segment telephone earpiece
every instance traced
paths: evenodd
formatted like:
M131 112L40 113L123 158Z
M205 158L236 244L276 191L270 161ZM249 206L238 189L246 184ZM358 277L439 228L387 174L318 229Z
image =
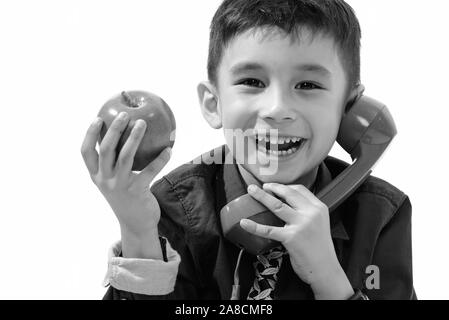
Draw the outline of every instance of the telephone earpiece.
M316 195L317 197L329 207L330 212L349 196L369 175L375 165L396 135L397 131L394 121L387 107L377 100L362 95L351 107L344 116L342 120L337 138L337 142L346 152L350 154L353 164L349 166L328 185Z

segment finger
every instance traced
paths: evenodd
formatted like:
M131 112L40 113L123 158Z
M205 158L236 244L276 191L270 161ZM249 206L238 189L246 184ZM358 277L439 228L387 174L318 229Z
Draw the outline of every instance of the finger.
M288 205L255 185L250 185L248 188L248 192L252 197L260 202L268 208L268 209L285 222L290 223L294 217L297 213Z
M96 174L98 170L98 154L95 148L101 128L103 122L101 118L97 118L89 127L86 134L81 147L81 153L83 157L84 161L89 172L92 175Z
M271 239L276 241L283 242L284 240L283 232L284 228L259 224L251 220L247 219L241 219L240 222L240 226L246 231L250 233L264 238Z
M171 148L167 147L149 164L138 174L137 178L138 182L137 183L142 186L146 186L150 184L156 176L164 167L168 162L171 156Z
M311 202L315 204L319 204L322 202L315 196L316 195L303 185L289 185L287 186L295 190L301 194L302 196L306 198Z
M115 162L116 158L116 148L119 140L122 134L125 130L127 126L129 119L129 115L125 112L121 112L114 120L109 128L106 133L100 145L99 162L99 169L105 177L110 176L114 167Z
M297 210L305 207L310 205L309 199L296 189L292 188L292 187L281 184L273 183L267 183L263 185L263 190L270 191L274 194L283 199L294 209Z
M147 126L146 122L142 119L138 119L135 123L131 131L129 136L119 154L117 162L117 167L119 172L127 175L131 172L134 161L135 155L145 133Z

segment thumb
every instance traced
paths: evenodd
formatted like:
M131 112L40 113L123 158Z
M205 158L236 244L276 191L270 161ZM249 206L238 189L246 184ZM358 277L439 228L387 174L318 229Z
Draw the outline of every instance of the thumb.
M150 163L138 174L138 183L144 185L149 185L160 171L165 167L171 157L171 147L167 147Z

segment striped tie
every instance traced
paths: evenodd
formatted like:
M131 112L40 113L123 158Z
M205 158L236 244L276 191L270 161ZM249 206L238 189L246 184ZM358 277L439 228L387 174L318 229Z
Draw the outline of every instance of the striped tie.
M249 292L247 299L250 300L273 300L273 293L276 283L278 279L277 274L281 266L283 256L285 253L285 249L280 246L270 250L267 254L257 256L257 261L254 263L255 273L256 276L252 287Z

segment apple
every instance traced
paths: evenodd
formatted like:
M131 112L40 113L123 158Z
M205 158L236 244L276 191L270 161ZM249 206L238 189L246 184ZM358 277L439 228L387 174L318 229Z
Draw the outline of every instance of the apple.
M116 157L118 157L120 151L127 139L135 123L138 119L142 119L146 121L147 127L134 159L132 171L140 171L156 158L166 147L173 147L175 139L176 125L174 116L170 108L164 100L158 96L152 93L144 91L124 91L120 94L113 97L104 104L97 115L105 121L100 133L101 140L103 138L115 118L119 113L124 111L128 113L130 120L118 143L116 151Z

